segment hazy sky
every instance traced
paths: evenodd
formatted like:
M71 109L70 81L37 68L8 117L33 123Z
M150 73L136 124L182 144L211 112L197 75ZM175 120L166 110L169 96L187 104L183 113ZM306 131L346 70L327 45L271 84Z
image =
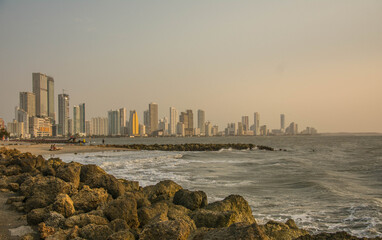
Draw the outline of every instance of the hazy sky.
M32 71L45 73L55 78L55 108L57 112L57 96L64 88L70 96L71 114L73 105L86 102L87 117L106 116L108 110L124 107L137 110L141 122L149 103L153 101L159 103L159 117L169 116L169 106L174 106L180 111L193 108L195 117L198 108L206 110L206 119L218 124L221 130L229 122L241 122L241 116L248 114L253 125L253 112L260 112L260 124L267 124L269 128L279 128L280 113L285 113L287 125L292 121L299 123L299 129L314 125L320 132L359 132L373 131L382 132L382 1L378 0L263 1L227 1L223 0L157 1L8 1L0 0L0 116L10 122L14 116L14 107L19 105L19 91L32 91Z

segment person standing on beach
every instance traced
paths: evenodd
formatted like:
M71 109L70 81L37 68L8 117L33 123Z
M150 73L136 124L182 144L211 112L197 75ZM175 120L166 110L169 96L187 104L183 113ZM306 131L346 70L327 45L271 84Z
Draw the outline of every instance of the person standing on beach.
M105 141L106 140L102 139L102 144L105 145Z

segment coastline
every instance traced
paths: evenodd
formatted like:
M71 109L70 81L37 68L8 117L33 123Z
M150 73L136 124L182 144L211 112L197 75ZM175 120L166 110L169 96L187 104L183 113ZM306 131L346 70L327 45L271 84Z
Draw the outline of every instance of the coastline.
M0 167L2 179L9 191L21 194L25 199L11 201L12 206L21 206L18 211L25 212L29 225L38 225L41 238L56 239L61 236L80 237L87 239L93 239L92 231L99 231L102 236L120 236L131 237L126 239L189 239L197 240L202 239L248 239L299 239L303 240L326 239L359 239L343 232L335 233L323 233L317 236L311 235L306 231L297 227L293 220L289 220L285 223L271 221L262 225L256 223L248 204L244 198L238 195L230 195L223 200L207 204L206 194L201 191L189 191L172 181L167 180L143 188L136 182L117 179L113 176L105 173L102 169L94 165L84 165L76 163L65 163L59 160L48 161L30 154L11 150L0 149ZM98 200L95 206L89 204L90 196L93 200L96 195ZM41 197L46 195L49 202L39 201ZM116 220L123 218L125 223ZM58 217L61 223L54 221ZM15 149L13 144L9 149ZM107 239L120 239L118 238L103 238ZM85 224L82 219L87 219ZM65 224L62 228L62 220Z

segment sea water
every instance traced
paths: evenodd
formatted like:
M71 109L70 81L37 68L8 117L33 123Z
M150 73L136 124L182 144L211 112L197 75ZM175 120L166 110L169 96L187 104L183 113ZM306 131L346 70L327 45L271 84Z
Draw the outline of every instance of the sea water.
M110 151L81 154L66 154L58 156L66 162L74 161L86 164L97 164L115 177L138 181L141 186L153 185L162 180L169 179L190 190L201 190L207 193L209 202L220 200L231 194L239 194L248 201L258 222L264 223L270 220L285 221L290 218L294 219L299 227L305 228L313 233L344 231L360 237L369 237L382 236L382 136L282 136L278 137L226 137L204 138L106 138L106 144L136 144L218 143L250 143L285 149L288 151L239 150L225 149L215 152L173 152L151 151ZM96 144L100 144L103 139L89 139Z

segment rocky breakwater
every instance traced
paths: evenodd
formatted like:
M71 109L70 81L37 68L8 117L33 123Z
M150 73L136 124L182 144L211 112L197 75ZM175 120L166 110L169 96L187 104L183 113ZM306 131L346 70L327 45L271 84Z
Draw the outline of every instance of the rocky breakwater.
M313 239L358 239L345 233L324 234L313 236L306 231L297 227L293 220L289 220L285 223L271 221L263 225L258 224L254 218L250 207L243 197L236 195L231 195L220 201L208 203L206 194L201 191L191 191L183 188L174 182L167 180L151 186L140 187L138 182L117 179L95 165L83 165L74 162L66 163L57 158L46 160L40 156L36 156L14 150L0 149L0 190L16 192L18 196L9 198L7 202L16 210L24 213L29 225L34 226L37 230L36 234L25 235L22 239L56 239L60 240L73 239L115 240L146 239L180 240L185 239L201 240L224 239L259 239L263 240L294 239L308 240Z
M185 144L154 144L150 145L142 144L137 144L115 145L104 145L107 147L120 148L132 150L147 150L170 151L218 151L222 149L227 149L244 150L248 149L251 150L255 149L271 151L287 151L284 149L277 149L267 146L251 144L232 143L224 144L212 144L190 143Z

